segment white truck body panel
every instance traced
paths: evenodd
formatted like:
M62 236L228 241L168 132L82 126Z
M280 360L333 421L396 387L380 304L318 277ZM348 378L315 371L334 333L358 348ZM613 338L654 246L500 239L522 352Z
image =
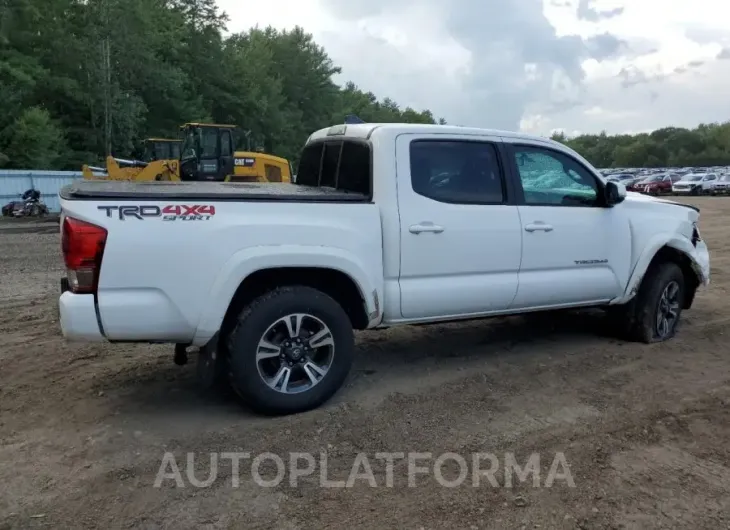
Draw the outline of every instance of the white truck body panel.
M275 267L329 267L342 271L357 281L369 312L375 312L375 292L381 299L383 294L381 230L377 205L371 204L324 204L280 203L274 211L268 203L205 202L215 207L216 214L211 222L155 222L109 217L92 201L63 201L66 213L104 227L109 231L98 288L99 314L106 338L115 341L132 341L137 340L205 344L217 331L235 291L246 276L257 270ZM151 201L114 201L118 206L151 203Z

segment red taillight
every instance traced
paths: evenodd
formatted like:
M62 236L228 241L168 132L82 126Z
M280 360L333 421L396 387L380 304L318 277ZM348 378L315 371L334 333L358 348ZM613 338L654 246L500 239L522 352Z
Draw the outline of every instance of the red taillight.
M76 293L95 293L97 288L102 257L107 236L107 231L102 227L70 217L65 217L62 232L62 250L68 273L68 277L71 290Z

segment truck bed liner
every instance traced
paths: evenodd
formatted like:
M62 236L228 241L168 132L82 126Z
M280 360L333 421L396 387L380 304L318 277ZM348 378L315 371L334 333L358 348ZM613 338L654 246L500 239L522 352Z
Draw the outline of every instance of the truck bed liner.
M137 199L159 200L182 199L203 199L213 201L281 201L304 202L369 202L370 198L364 194L339 190L331 188L306 186L289 183L191 182L140 182L79 180L62 188L59 193L60 197L66 200L114 200Z

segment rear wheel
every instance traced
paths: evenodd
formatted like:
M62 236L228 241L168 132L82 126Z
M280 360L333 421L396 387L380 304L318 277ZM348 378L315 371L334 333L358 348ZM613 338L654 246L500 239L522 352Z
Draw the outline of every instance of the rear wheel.
M260 412L271 414L283 414L299 412L314 408L325 402L341 387L351 367L354 348L354 335L349 318L340 305L327 295L308 286L281 287L257 298L241 312L236 326L229 336L227 361L229 379L234 390L250 406Z

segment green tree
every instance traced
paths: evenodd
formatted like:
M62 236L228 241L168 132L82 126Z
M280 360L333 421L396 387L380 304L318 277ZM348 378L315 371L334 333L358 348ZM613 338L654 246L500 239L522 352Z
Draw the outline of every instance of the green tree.
M690 129L671 127L656 130L649 134L625 135L582 135L571 138L561 135L552 135L554 139L569 146L579 152L597 167L673 167L730 165L730 122L720 124L701 124L695 129Z
M47 110L37 107L32 107L25 110L15 121L12 125L3 131L2 136L9 138L4 155L10 167L19 168L51 169L58 166L65 151L65 143L61 129L51 118Z
M107 153L129 158L144 138L150 136L177 137L179 125L191 121L238 124L244 139L238 147L263 146L266 150L295 160L307 136L314 130L343 121L346 114L355 114L368 121L436 122L432 112L403 108L390 98L381 99L350 84L340 87L333 79L342 71L302 27L283 32L267 26L232 35L225 35L227 18L212 0L13 0L0 5L0 149L7 165L77 169L84 163L101 163ZM23 141L32 141L40 147L18 156Z

